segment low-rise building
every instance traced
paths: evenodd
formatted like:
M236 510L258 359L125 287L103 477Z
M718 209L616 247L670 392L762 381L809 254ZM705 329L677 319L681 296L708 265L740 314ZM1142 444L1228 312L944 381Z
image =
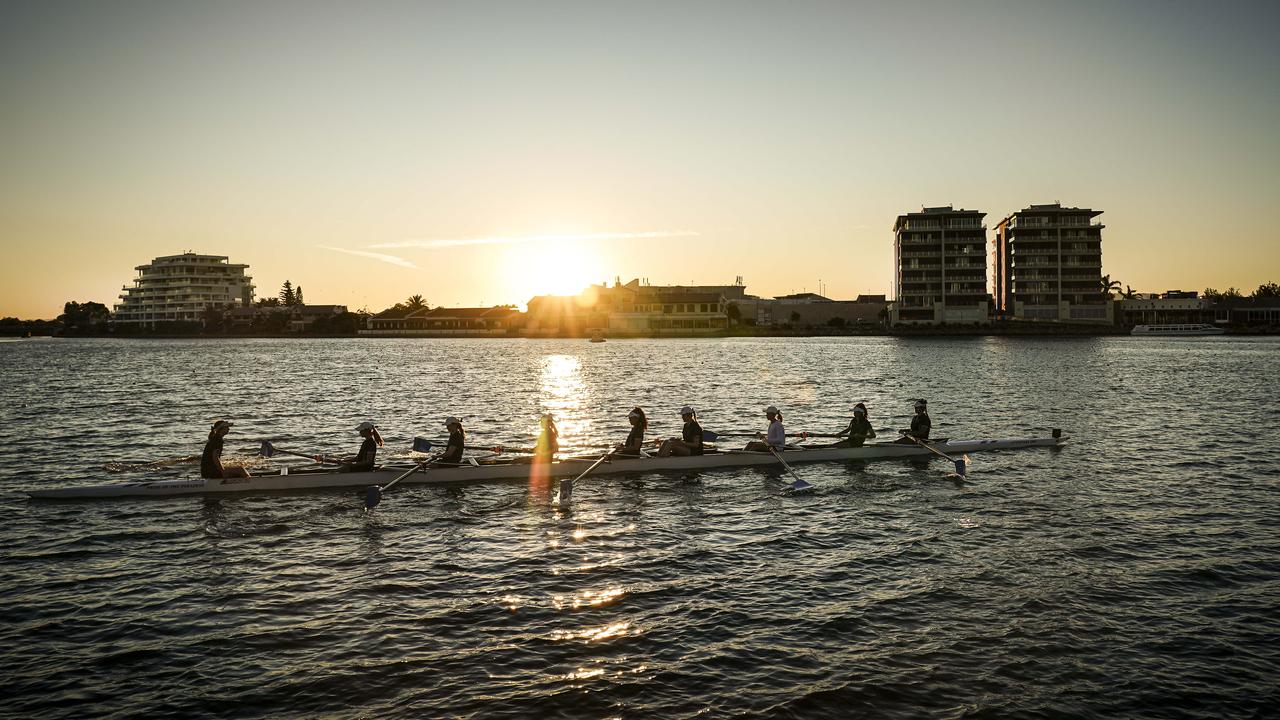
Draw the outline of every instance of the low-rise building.
M835 300L813 293L798 293L769 299L750 296L729 303L735 308L740 321L749 320L759 327L784 326L801 327L875 325L883 324L888 316L888 304L883 295L875 296L860 295L856 300Z
M612 336L676 336L713 334L725 331L728 326L726 293L734 297L745 297L745 287L740 285L724 286L653 286L634 279L627 283L592 285L577 296L538 296L529 301L525 334L535 336L583 336L595 331L605 332Z
M1191 324L1213 322L1213 311L1209 302L1198 297L1198 293L1192 292L1170 291L1161 295L1146 297L1125 298L1118 301L1123 323L1127 325L1176 324Z
M1213 304L1213 321L1217 324L1256 328L1280 328L1280 298L1272 297L1241 297L1239 298L1225 298Z
M523 326L523 314L517 309L510 306L494 306L492 307L450 308L441 307L415 310L393 308L368 318L365 329L359 330L361 336L466 337L488 337L516 335Z

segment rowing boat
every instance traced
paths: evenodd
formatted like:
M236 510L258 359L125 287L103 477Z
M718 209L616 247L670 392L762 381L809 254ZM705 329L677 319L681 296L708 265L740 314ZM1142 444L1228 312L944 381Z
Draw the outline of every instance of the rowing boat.
M372 471L348 472L337 470L290 471L286 468L276 473L225 479L185 478L117 484L25 490L30 497L41 499L71 499L125 497L160 497L180 495L353 487L385 484L412 465L384 465ZM542 478L575 476L597 460L599 456L565 457L549 464L534 465L510 461L469 462L454 465L434 464L429 473L412 475L404 480L405 484L443 485L501 481L528 480L535 469ZM778 465L778 458L772 453L741 450L722 450L694 456L617 456L594 471L596 475L701 471L711 469ZM932 452L922 445L882 442L856 447L794 447L780 453L788 463L859 461L927 456ZM939 441L930 445L944 453L966 453L991 450L1062 446L1066 438L1048 438Z

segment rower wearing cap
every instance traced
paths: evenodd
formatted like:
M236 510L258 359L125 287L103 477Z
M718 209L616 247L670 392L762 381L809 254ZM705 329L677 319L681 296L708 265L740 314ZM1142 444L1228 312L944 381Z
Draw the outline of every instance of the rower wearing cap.
M449 437L445 451L439 458L438 462L456 464L461 462L465 446L465 433L461 422L458 418L450 416L445 419L445 425L449 433Z
M837 433L837 437L848 436L847 439L836 442L835 447L861 447L867 438L875 438L876 434L868 419L867 409L864 403L859 402L854 407L854 413L849 425L845 430Z
M647 428L647 418L642 408L636 406L628 413L628 420L631 425L631 429L624 444L616 445L615 452L621 454L639 456L644 443L644 435Z
M223 466L221 459L224 442L224 438L233 424L225 420L217 420L211 427L201 458L201 476L210 479L216 479L250 477L249 473L243 466L237 465Z
M366 421L357 425L356 430L364 439L356 456L341 467L345 471L368 471L374 468L377 450L385 444L374 423Z
M558 429L555 423L555 419L551 413L544 413L540 419L540 432L536 442L534 456L537 461L551 462L559 448L558 441Z
M746 450L765 452L772 450L781 451L785 449L786 439L785 428L782 421L783 416L776 406L770 405L764 411L766 416L770 423L763 441L753 441L747 444Z
M681 438L670 438L662 443L658 452L658 457L666 457L674 454L679 456L702 455L704 451L703 442L703 428L697 420L696 412L691 406L685 405L679 411L684 423Z
M902 430L899 432L921 440L928 440L931 429L931 421L927 411L927 400L923 399L918 399L914 406L915 414L912 418L909 430ZM903 438L904 442L911 442L911 440Z

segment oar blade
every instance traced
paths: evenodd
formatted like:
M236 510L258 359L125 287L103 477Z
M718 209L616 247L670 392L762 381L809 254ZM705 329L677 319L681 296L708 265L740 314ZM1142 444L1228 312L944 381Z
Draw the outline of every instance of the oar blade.
M381 486L373 485L366 488L365 499L365 510L373 510L381 501L382 497L382 491Z
M268 440L263 440L260 447L259 456L266 458L272 458L275 454L275 450L273 444Z
M562 505L568 504L571 499L572 492L574 481L570 478L561 478L559 485L559 490L556 499L556 503Z
M812 484L802 479L797 479L791 484L791 489L793 493L805 492L813 490L815 486Z
M708 430L704 430L703 433L702 438L704 442L715 442L720 437L717 433Z
M955 465L956 473L961 476L967 476L967 469L969 462L969 457L966 455L954 461Z
M421 452L425 453L430 451L434 444L428 439L421 437L414 437L412 449L416 452Z

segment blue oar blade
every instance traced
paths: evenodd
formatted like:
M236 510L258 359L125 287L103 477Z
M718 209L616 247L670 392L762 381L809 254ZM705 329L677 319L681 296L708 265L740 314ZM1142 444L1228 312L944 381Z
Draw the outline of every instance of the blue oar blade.
M272 457L275 453L274 447L270 441L264 440L261 444L259 454L262 457L268 458Z
M574 482L572 478L561 478L559 486L559 492L556 500L557 504L566 504L570 501Z
M956 474L963 476L967 476L967 456L963 458L955 460L955 466Z
M433 443L428 439L421 437L415 437L413 441L413 451L418 452L429 452L433 446Z
M812 489L814 486L802 479L796 479L791 486L794 492L803 492Z
M712 442L716 441L720 436L716 433L708 430L704 430L702 438L704 442Z
M380 486L372 485L367 488L365 496L365 506L366 510L370 510L376 507L380 502L382 498L382 491Z

